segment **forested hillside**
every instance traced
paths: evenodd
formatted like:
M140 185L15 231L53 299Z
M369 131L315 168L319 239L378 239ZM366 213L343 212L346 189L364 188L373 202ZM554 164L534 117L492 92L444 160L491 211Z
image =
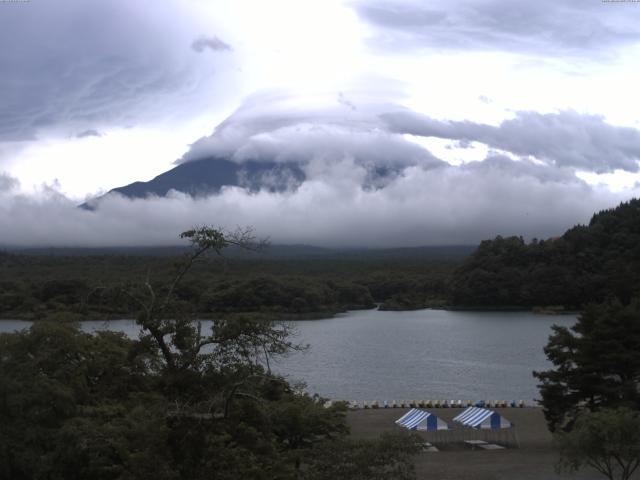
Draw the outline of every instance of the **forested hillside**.
M560 237L546 240L533 240L527 244L521 237L497 238L482 242L476 251L454 272L451 282L451 300L454 305L477 306L516 306L520 307L559 306L570 309L578 309L590 302L599 302L608 297L616 297L626 304L640 289L640 199L634 199L615 208L596 213L587 226L575 226Z

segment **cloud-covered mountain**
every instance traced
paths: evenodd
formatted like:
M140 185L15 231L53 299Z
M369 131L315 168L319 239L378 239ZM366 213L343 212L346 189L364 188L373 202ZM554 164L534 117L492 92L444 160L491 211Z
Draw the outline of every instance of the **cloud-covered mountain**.
M145 198L151 196L166 196L172 191L184 193L194 197L204 197L219 194L224 187L239 187L253 194L262 190L272 193L294 191L307 179L306 171L309 166L309 159L302 157L298 163L292 161L280 163L272 161L248 160L240 164L224 158L212 157L182 163L146 182L138 181L125 186L112 189L109 194L117 193L130 198ZM366 189L379 188L401 173L401 168L384 165L369 164L361 186Z
M253 2L248 10L243 2L109 1L61 0L57 2L12 2L0 15L0 40L15 46L0 53L0 244L63 246L172 245L180 232L198 223L229 228L247 224L274 242L337 246L406 246L473 243L494 235L554 236L599 211L640 194L640 126L635 115L640 103L632 93L640 78L635 64L640 45L640 29L633 3L562 0L462 0L458 2L403 0L351 0L300 2ZM76 208L90 192L100 192L91 209Z
M149 196L165 196L173 190L196 198L219 194L224 187L238 187L252 193L262 190L269 192L295 191L306 181L327 180L336 176L343 179L357 177L359 185L366 190L384 188L407 168L416 166L427 171L447 164L436 158L429 151L393 132L382 116L382 112L395 112L399 106L365 104L361 110L341 93L323 108L287 107L288 97L280 92L268 92L250 97L243 106L216 128L212 135L197 140L175 167L146 182L139 181L110 191L131 198L145 198Z
M445 177L452 170L477 174L476 180L481 182L482 172L501 171L504 183L526 175L544 183L557 182L580 185L582 181L576 175L577 171L607 173L619 170L637 173L640 163L640 130L608 124L603 117L564 111L556 113L518 112L497 126L469 121L447 121L435 119L392 104L358 103L341 93L335 98L321 102L322 107L303 106L301 102L291 103L283 92L267 92L249 98L245 104L218 126L212 134L196 141L174 168L146 182L137 182L111 190L128 198L165 197L173 190L197 198L220 194L225 187L239 187L251 195L261 191L272 193L294 192L306 182L320 182L338 185L348 182L365 191L384 190L402 177L410 176L412 169L430 177ZM450 142L448 148L463 150L474 144L485 145L489 153L483 161L455 166L440 160L427 149L409 138L439 139Z
M435 119L392 104L371 104L351 95L337 95L331 99L313 99L311 106L277 92L253 96L209 135L195 141L174 168L149 181L121 187L91 203L93 209L79 209L52 186L45 187L38 197L17 194L17 181L5 175L0 184L0 242L14 245L55 246L173 245L179 232L199 223L229 228L246 224L277 244L386 247L475 243L499 234L544 238L558 234L577 223L586 222L593 213L640 194L640 185L618 192L583 181L578 171L607 172L622 168L634 175L638 165L637 130L608 124L604 119L572 112L548 114L515 112L514 118L496 125ZM436 157L420 139L443 141L454 156L473 149L478 159L448 163Z
M204 197L220 193L221 189L226 186L238 186L253 192L263 189L273 192L278 192L296 188L304 181L305 176L300 166L294 163L283 163L263 162L252 160L239 164L226 159L214 157L183 163L147 182L137 182L114 189L110 192L118 193L130 198L144 198L150 196L165 196L172 190L178 191L194 197Z

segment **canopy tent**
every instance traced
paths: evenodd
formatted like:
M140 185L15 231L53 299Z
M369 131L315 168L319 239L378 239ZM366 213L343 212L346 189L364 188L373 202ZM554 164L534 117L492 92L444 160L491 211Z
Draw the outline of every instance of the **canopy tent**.
M508 428L512 427L512 423L507 420L498 413L484 408L474 407L468 407L459 415L453 418L453 420L469 427L480 429L495 429Z
M395 423L410 430L429 431L447 430L448 426L447 423L429 412L423 410L412 408L412 409L396 421Z

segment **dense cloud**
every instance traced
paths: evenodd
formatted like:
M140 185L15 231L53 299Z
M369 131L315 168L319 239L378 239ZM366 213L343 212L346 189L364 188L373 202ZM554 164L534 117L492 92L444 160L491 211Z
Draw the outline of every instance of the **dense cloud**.
M0 193L9 192L13 190L19 186L19 181L16 179L5 173L0 173Z
M199 139L184 156L182 161L191 161L211 157L222 157L241 163L247 160L275 162L295 162L319 171L327 165L350 158L358 165L374 168L395 168L411 165L419 165L425 168L433 168L444 164L423 148L390 131L380 118L380 113L400 110L397 106L372 102L369 96L351 98L343 93L336 96L321 96L311 99L311 106L285 92L263 92L252 96L235 112L217 127L212 135Z
M195 199L177 192L164 198L154 197L132 200L117 195L106 197L95 212L82 209L50 187L44 189L39 196L23 196L0 191L0 244L96 246L121 245L171 245L177 242L177 234L195 224L210 224L232 229L238 225L252 225L260 236L269 236L274 243L301 243L329 246L404 246L471 243L500 234L545 237L558 235L577 222L587 222L594 211L609 207L640 193L638 189L618 194L588 185L573 175L571 170L544 165L528 160L516 161L506 157L491 157L483 161L457 166L446 165L428 169L410 165L382 188L369 189L362 186L366 172L351 159L345 158L325 166L322 173L303 183L297 190L278 193L263 190L254 194L238 187L225 188L219 195Z
M640 42L640 26L637 21L638 8L633 3L563 0L461 0L454 2L443 0L424 2L416 0L380 1L359 0L354 7L361 18L377 28L374 44L379 48L401 51L420 49L479 51L501 51L548 56L568 55L573 56L596 57L612 54L614 49Z
M360 164L368 163L382 167L402 165L438 166L441 162L425 149L405 139L405 134L454 140L459 148L466 148L474 141L519 157L530 157L556 167L569 167L588 172L605 173L617 170L638 172L640 164L640 131L634 128L617 126L606 122L602 116L583 114L571 110L545 114L526 111L514 112L514 118L505 120L497 126L466 121L441 121L391 103L377 103L367 96L339 95L328 100L321 96L310 106L284 92L264 92L248 98L242 106L216 128L212 135L198 139L180 161L188 161L211 157L224 157L241 163L249 159L269 161L306 163L312 160L352 157Z
M65 136L106 126L125 127L145 120L190 115L194 105L202 105L215 87L211 81L203 84L202 79L211 76L214 66L189 49L194 37L193 28L199 28L197 17L181 2L170 0L165 2L112 0L107 2L88 2L84 0L62 0L53 2L30 2L1 6L0 11L0 70L0 142L34 140L44 131L60 132Z
M616 126L606 123L601 116L585 115L572 111L566 111L550 114L542 114L535 112L516 112L515 118L503 121L498 127L466 121L443 122L408 111L382 114L390 130L399 133L407 133L420 136L444 138L467 142L476 141L521 156L531 156L551 164L600 173L611 172L617 169L635 172L639 170L640 154L640 131L634 128Z
M17 195L12 179L0 177L0 244L41 245L175 245L177 234L195 224L209 224L230 228L247 224L276 243L302 243L331 246L403 246L472 243L500 234L545 237L557 235L576 223L588 221L593 212L640 194L638 188L618 193L589 185L575 175L577 168L593 171L638 170L638 131L609 125L601 118L570 112L547 114L521 112L497 126L465 122L446 122L418 115L392 103L374 103L369 96L351 92L302 100L282 91L256 94L207 136L194 143L181 161L221 157L241 163L250 160L299 164L306 178L298 187L282 192L269 191L268 185L257 193L238 187L226 187L218 194L195 199L175 191L166 198L129 199L113 194L102 199L95 211L82 210L52 187L44 187L38 196ZM477 141L491 146L487 159L453 166L437 158L424 147L409 140L406 134L449 139L460 148Z

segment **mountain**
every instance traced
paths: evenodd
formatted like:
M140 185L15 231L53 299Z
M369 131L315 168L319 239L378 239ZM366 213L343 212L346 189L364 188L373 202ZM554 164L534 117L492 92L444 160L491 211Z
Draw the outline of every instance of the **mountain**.
M115 188L108 193L116 192L131 198L143 198L150 195L165 196L171 190L179 191L195 197L218 193L223 186L239 186L255 191L261 188L265 188L271 191L281 191L297 187L305 178L304 173L298 165L293 163L279 163L250 160L241 164L222 158L206 158L200 160L185 162L158 176L147 182L137 182L121 187Z
M222 157L211 157L182 163L146 182L138 181L125 186L112 189L106 194L81 205L82 208L94 209L103 198L115 192L130 198L144 198L151 195L162 197L167 195L172 190L182 192L194 197L202 197L219 193L222 188L228 186L238 186L253 192L263 189L272 192L279 192L297 189L306 179L303 162L275 162L271 160L253 159L238 163ZM368 171L363 184L364 188L381 188L402 171L403 165L386 165L382 166L370 165L362 165Z
M213 157L182 163L146 182L138 181L125 186L112 189L106 194L81 205L82 208L91 209L96 208L102 199L114 193L120 194L130 198L144 198L150 196L165 197L172 189L195 197L202 197L218 193L224 186L238 186L254 191L266 189L272 192L278 192L297 188L305 180L305 175L300 166L294 163L281 163L253 160L247 161L241 164L222 158Z

